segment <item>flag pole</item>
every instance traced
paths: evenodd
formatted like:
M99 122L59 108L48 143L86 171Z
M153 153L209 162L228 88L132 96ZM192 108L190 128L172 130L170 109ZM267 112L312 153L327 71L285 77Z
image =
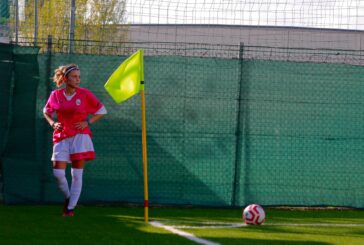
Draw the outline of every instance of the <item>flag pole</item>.
M147 224L148 222L148 216L149 218L148 211L149 206L148 195L148 182L147 161L147 146L146 125L146 108L145 104L144 83L144 62L141 62L141 81L140 88L142 116L142 151L143 165L144 187L144 220ZM143 59L143 50L141 50L141 59Z
M145 105L145 101L144 90L141 90L140 95L141 93L141 97L142 117L142 145L143 165L144 185L144 220L147 224L148 222L148 205L149 207L148 198L148 183L147 164L147 154L146 125L146 118Z

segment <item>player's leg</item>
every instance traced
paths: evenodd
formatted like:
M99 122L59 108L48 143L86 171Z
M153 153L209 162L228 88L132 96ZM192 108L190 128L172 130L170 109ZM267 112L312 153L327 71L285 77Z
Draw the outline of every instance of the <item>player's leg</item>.
M66 175L65 171L67 166L67 163L70 163L70 156L69 149L70 141L69 139L65 139L53 145L53 152L52 156L53 166L53 173L57 181L58 188L61 190L64 196L64 202L63 213L67 208L70 196L70 192Z
M73 161L72 162L72 170L71 168L72 182L70 192L70 199L68 205L68 210L73 210L76 206L78 202L82 190L83 174L83 169L85 165L85 160L75 160Z
M70 197L70 193L68 183L65 172L67 164L67 162L65 161L54 161L53 164L53 175L55 176L57 183L58 188L60 189L63 194L65 199L64 204L64 211L67 206L68 206L68 202Z
M71 168L72 182L70 192L70 200L68 206L68 210L73 212L73 210L77 204L82 190L83 170L87 160L91 160L95 158L95 154L93 144L91 139L88 134L77 134L72 140L70 147L70 158L72 162L72 170Z
M69 188L66 176L65 171L67 164L67 162L58 161L54 161L53 164L53 175L55 176L57 183L58 187L64 195L65 198L69 198L70 195Z

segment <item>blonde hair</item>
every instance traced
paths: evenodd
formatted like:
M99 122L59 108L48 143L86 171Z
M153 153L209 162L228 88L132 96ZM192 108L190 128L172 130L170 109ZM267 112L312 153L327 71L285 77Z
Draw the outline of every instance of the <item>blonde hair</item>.
M69 64L61 66L60 66L56 69L53 77L53 81L56 83L57 87L60 87L66 80L66 76L68 75L70 71L75 70L79 70L78 66L75 64Z

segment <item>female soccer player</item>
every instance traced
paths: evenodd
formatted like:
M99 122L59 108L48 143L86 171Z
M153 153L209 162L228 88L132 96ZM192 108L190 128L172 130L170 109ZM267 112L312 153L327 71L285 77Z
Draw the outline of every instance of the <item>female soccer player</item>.
M69 65L61 66L55 70L53 79L58 88L64 84L64 88L57 89L52 92L43 110L45 118L54 130L53 135L53 152L51 160L53 161L53 173L57 181L58 186L64 195L65 199L63 211L63 216L74 216L74 210L80 197L82 186L82 179L83 171L86 161L94 159L95 155L93 144L91 138L91 133L90 126L100 119L107 113L105 108L95 96L89 90L80 87L80 69L74 63ZM71 188L69 188L65 173L67 162L72 164L71 172L72 178ZM53 113L56 113L58 121L53 120Z

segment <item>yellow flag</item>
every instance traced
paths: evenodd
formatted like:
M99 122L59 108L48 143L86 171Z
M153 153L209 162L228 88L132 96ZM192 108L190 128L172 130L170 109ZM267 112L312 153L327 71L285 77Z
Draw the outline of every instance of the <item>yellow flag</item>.
M104 87L116 103L120 103L128 99L136 94L141 90L144 90L144 85L141 85L141 81L144 81L144 76L143 53L143 49L140 49L123 62L113 73L105 84Z

